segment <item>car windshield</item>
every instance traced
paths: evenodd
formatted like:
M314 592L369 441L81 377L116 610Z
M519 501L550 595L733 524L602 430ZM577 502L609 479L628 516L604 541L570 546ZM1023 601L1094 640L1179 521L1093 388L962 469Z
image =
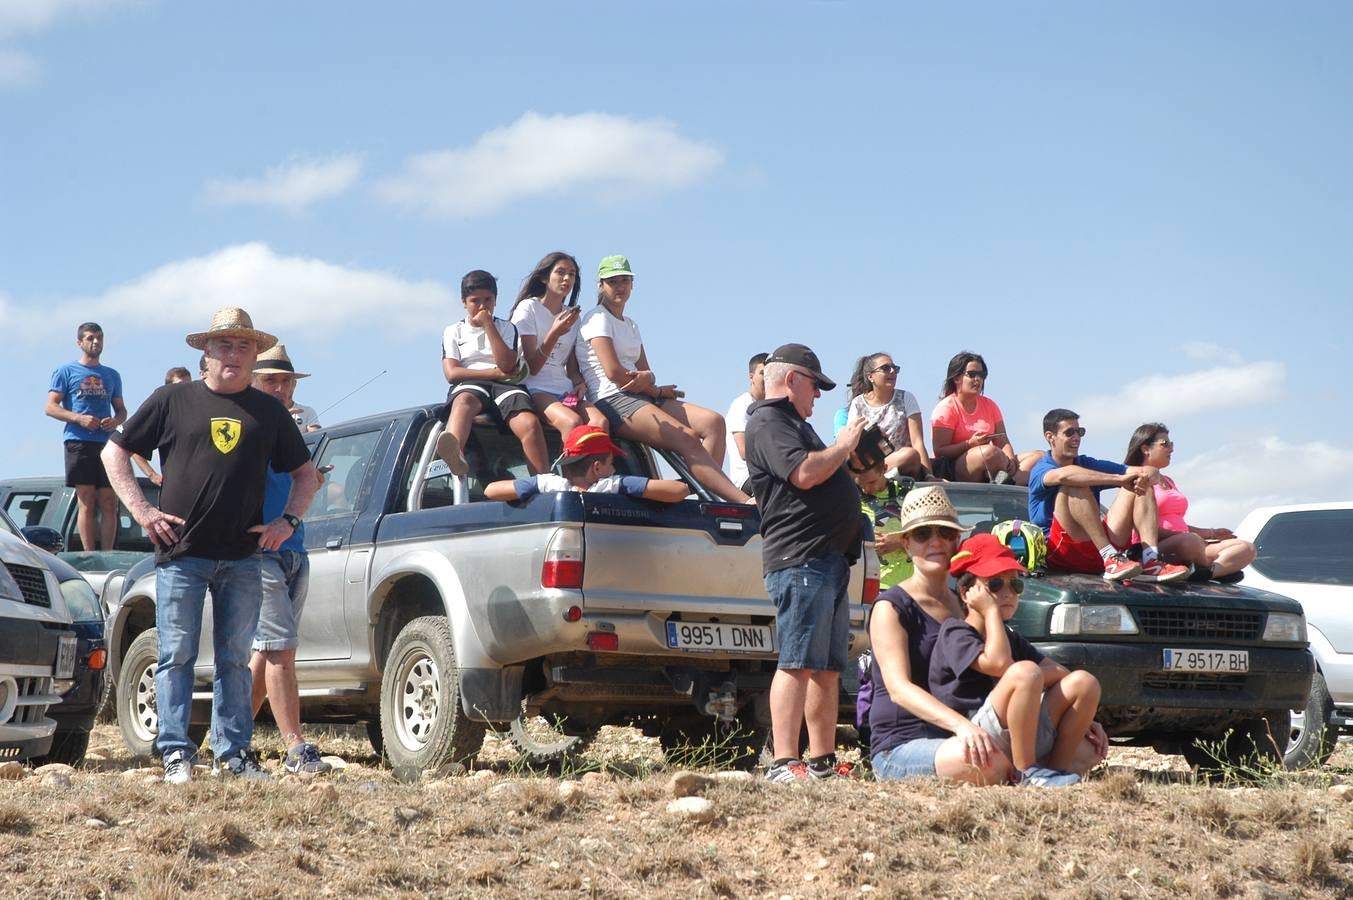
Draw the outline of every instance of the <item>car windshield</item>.
M0 509L0 532L7 532L17 537L22 537L20 530L4 511Z

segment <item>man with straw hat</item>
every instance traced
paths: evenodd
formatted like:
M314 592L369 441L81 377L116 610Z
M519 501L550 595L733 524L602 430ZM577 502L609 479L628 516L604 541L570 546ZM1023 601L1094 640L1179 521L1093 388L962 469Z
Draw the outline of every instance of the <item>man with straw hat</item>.
M249 667L252 675L252 711L256 717L265 699L287 747L283 765L288 773L304 775L324 774L331 770L316 746L303 738L295 661L299 641L299 621L307 595L310 565L304 542L304 523L298 522L295 530L276 551L260 554L263 594ZM259 355L253 367L253 387L276 398L303 432L308 421L316 428L314 412L293 402L297 381L310 375L296 371L284 345L280 343ZM291 476L268 468L262 518L266 522L283 514L291 488Z
M207 330L187 335L188 346L205 351L206 373L202 381L164 385L148 398L102 452L112 487L156 546L156 626L160 653L155 678L159 733L155 745L163 757L166 782L180 784L190 781L196 749L187 736L205 593L210 588L213 608L214 678L211 737L217 776L267 780L250 748L253 720L250 699L249 651L258 621L262 584L258 550L275 551L296 529L319 483L304 442L292 418L276 400L250 387L256 355L276 344L274 336L255 329L247 312L236 307L217 310ZM164 477L158 508L147 502L131 472L131 453L147 456L159 449ZM290 474L292 485L283 515L265 523L262 514L266 472L269 467Z
M844 465L864 430L863 418L847 424L831 447L826 447L807 421L820 391L836 387L823 373L816 354L803 344L785 344L768 356L764 372L766 399L751 405L744 437L751 489L762 516L763 566L766 589L776 608L778 663L771 685L770 704L774 761L765 776L774 783L795 784L812 777L831 778L840 774L834 755L840 674L846 665L849 629L847 588L850 564L859 556L862 536L859 494ZM806 721L809 739L809 759L799 760L799 735Z

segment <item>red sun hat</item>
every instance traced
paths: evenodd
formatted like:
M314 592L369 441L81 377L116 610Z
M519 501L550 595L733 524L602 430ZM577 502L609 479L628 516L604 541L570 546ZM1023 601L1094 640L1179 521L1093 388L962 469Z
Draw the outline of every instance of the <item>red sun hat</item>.
M1019 561L1010 549L990 533L980 533L970 537L961 544L959 550L951 559L950 575L957 576L967 572L979 577L991 577L1008 572L1017 572L1024 573L1028 571Z
M623 455L623 450L617 446L603 429L589 424L581 424L571 429L564 442L561 459L577 458L597 454Z

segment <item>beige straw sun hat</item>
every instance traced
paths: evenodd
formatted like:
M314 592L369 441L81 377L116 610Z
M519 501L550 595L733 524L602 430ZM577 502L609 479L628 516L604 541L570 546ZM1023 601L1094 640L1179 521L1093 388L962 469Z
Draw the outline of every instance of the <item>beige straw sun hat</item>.
M960 524L957 511L952 504L943 488L937 485L928 485L914 488L906 494L899 511L899 533L905 533L920 527L929 525L951 528L961 532L967 532L973 530L971 526L965 527Z
M205 350L209 337L241 337L253 340L256 345L256 352L262 352L271 348L277 343L277 338L272 335L254 328L251 318L243 308L227 307L216 310L206 331L193 333L186 336L186 341L189 346L198 350Z
M286 350L285 345L278 343L273 347L257 356L253 369L254 375L267 374L287 374L294 375L297 379L309 377L309 373L303 373L295 371L294 366Z

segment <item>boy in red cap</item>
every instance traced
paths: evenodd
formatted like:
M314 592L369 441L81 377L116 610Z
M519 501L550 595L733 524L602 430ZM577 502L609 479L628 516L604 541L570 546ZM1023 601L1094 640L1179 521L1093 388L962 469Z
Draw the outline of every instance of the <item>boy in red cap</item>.
M683 481L652 479L642 476L616 474L613 455L624 453L603 429L589 424L581 424L571 429L564 443L563 451L554 466L561 474L543 474L525 478L492 482L484 488L486 499L505 501L524 500L540 492L572 491L620 494L665 502L677 502L686 498L692 491Z
M1013 763L1016 783L1052 787L1075 784L1081 777L1068 770L1082 739L1088 737L1103 754L1108 746L1101 729L1092 727L1100 696L1100 684L1088 671L1071 672L1045 656L1007 623L1017 609L1026 571L1008 548L991 534L977 534L965 540L950 563L950 573L958 578L958 593L969 611L965 619L952 618L942 624L932 653L929 680L931 694L987 732Z

